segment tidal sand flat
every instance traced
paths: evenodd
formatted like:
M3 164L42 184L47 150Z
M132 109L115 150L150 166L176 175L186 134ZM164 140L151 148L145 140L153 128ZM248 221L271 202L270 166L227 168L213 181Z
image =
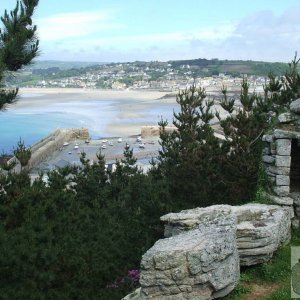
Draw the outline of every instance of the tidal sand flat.
M85 127L89 129L91 136L95 139L103 137L116 136L126 136L140 133L141 126L146 125L156 125L161 118L172 121L173 111L179 108L174 98L160 99L166 93L151 91L118 91L96 90L70 89L20 89L18 102L9 106L5 112L1 112L0 121L1 140L0 143L0 151L10 152L20 138L29 146L35 143L58 128L78 128Z

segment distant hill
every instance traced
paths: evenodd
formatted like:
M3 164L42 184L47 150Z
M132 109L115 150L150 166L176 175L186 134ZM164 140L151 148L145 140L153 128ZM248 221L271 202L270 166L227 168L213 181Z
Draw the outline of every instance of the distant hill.
M187 60L183 60L169 61L173 68L177 68L183 66L189 66L197 76L198 75L202 76L206 73L214 75L221 73L225 73L230 75L234 75L238 76L242 74L267 76L270 71L276 75L282 75L286 72L288 65L287 63L275 62L252 61L250 60L245 61L239 60L225 60L213 59L209 60L198 58L200 59Z
M32 70L39 69L43 69L58 68L61 70L76 69L85 68L90 66L101 65L105 63L101 62L85 62L69 61L65 61L47 60L36 60L35 62L28 67L26 68Z

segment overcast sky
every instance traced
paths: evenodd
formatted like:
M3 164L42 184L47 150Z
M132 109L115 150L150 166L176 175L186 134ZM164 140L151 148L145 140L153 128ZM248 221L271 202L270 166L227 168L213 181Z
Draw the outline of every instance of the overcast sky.
M149 0L41 0L34 19L38 27L38 34L40 39L41 53L40 59L68 60L73 61L118 62L141 60L161 60L208 58L277 61L288 62L293 58L295 51L300 50L300 0L294 0ZM6 9L14 8L16 0L0 0L0 14Z

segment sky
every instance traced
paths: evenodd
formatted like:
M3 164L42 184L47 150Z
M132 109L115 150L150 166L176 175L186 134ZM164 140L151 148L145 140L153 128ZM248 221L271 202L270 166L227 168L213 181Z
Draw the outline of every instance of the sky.
M41 52L39 60L85 61L102 62L153 61L160 61L203 58L209 59L213 58L289 62L300 49L300 0L294 0L183 0L69 0L41 0L35 13L34 22L37 26ZM6 9L11 10L16 4L16 0L0 0L0 15Z

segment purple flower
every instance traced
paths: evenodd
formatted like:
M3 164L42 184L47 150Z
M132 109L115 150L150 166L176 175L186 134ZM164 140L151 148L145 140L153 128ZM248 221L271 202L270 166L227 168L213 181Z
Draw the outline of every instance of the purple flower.
M128 273L129 278L135 283L137 283L139 281L140 277L140 270L134 269L133 270L129 270Z

